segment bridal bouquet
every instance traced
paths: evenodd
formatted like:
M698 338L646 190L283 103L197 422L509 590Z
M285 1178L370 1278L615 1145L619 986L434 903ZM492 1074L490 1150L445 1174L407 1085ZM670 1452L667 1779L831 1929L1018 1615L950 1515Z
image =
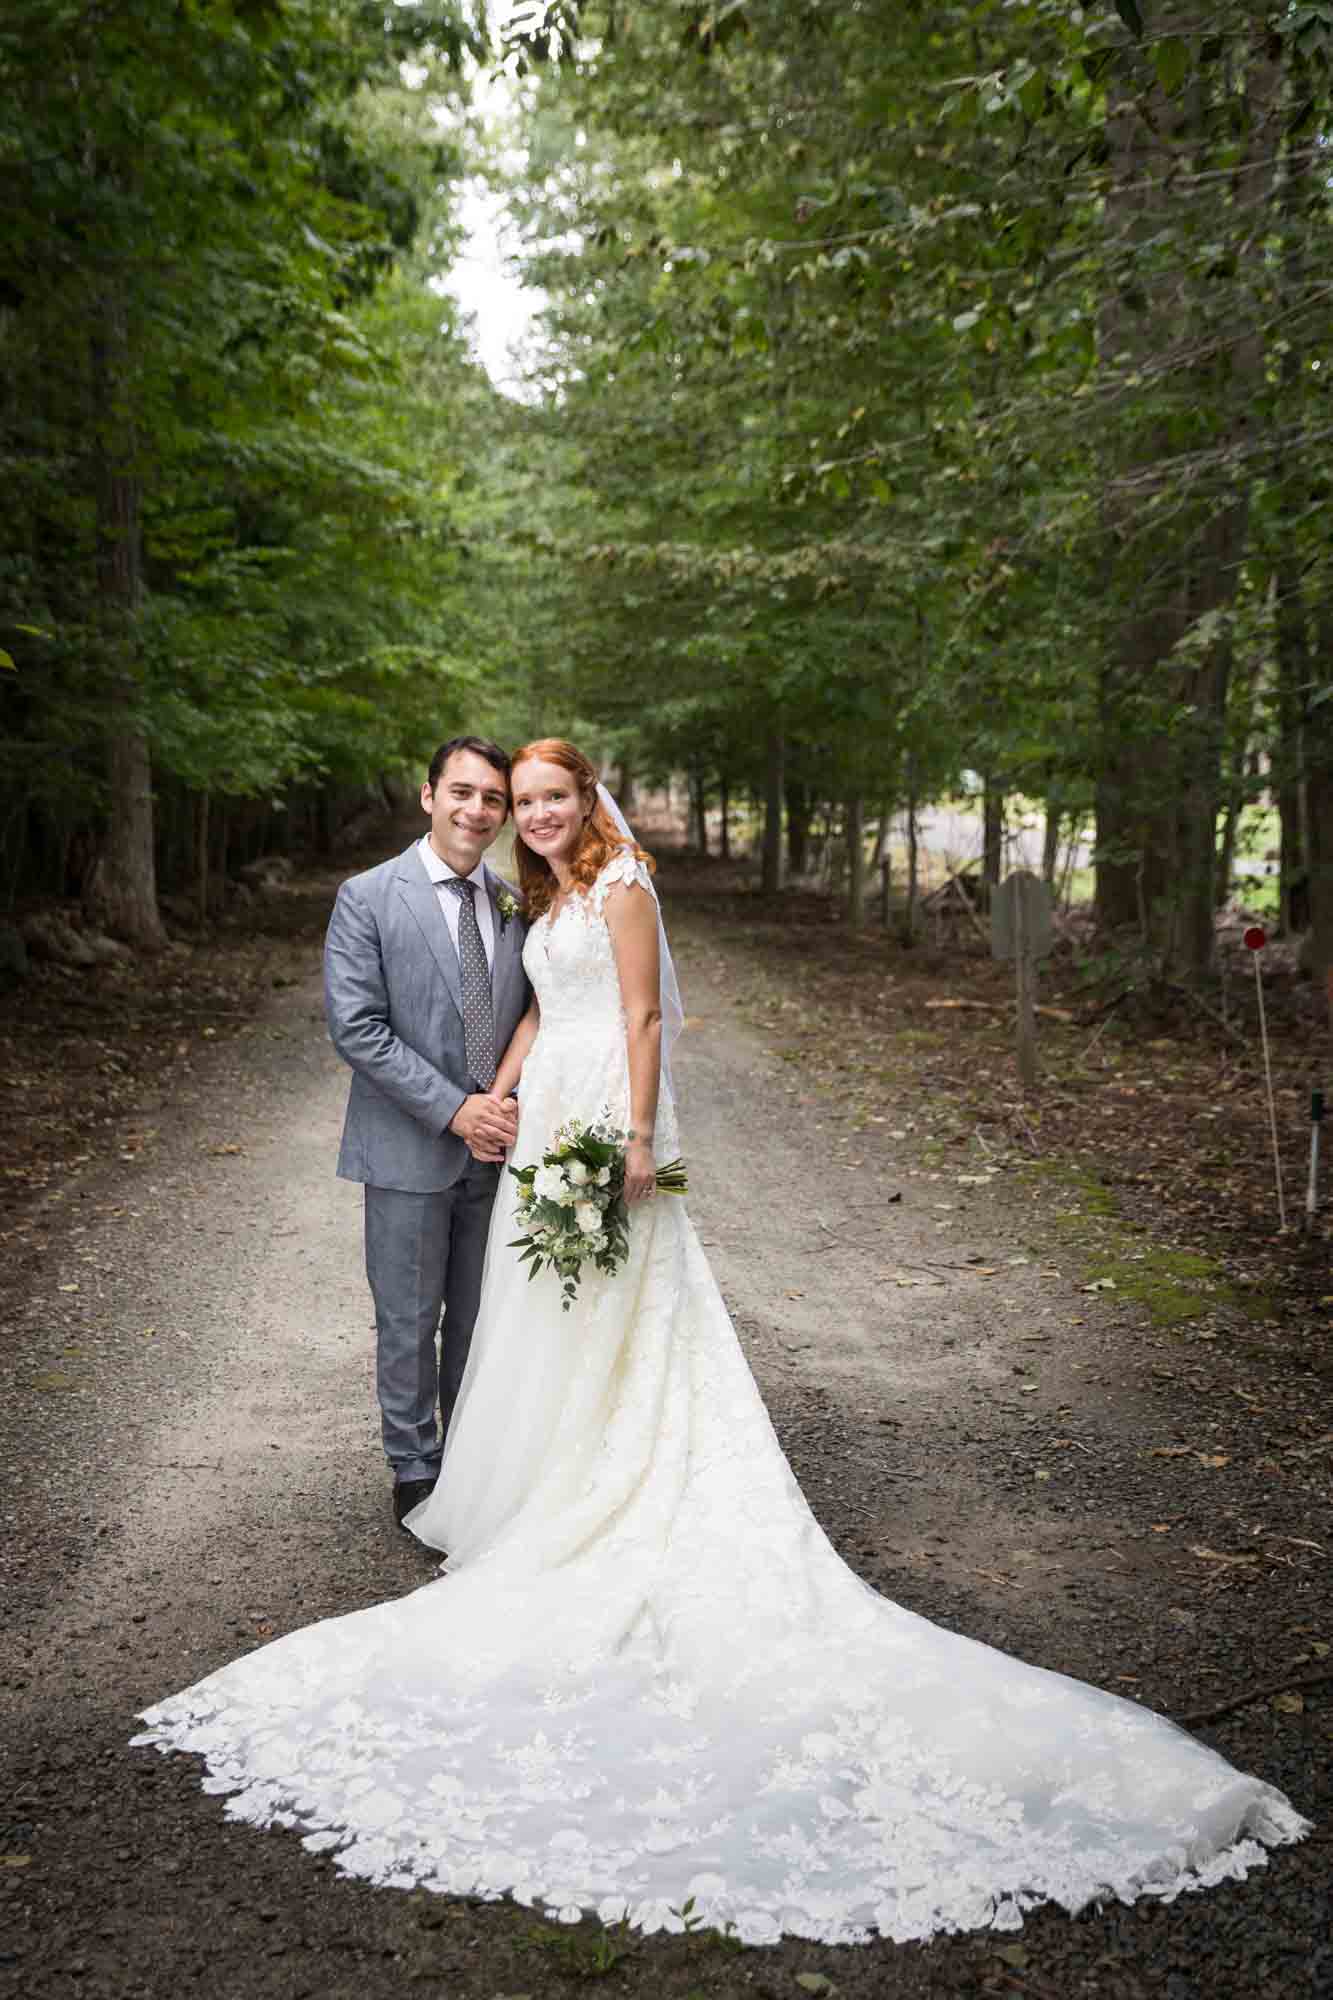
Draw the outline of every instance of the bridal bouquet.
M561 1282L563 1310L568 1310L576 1295L585 1264L610 1275L624 1262L628 1251L628 1211L623 1196L625 1165L625 1135L609 1125L569 1122L562 1126L539 1164L508 1170L519 1184L518 1203L523 1232L508 1245L521 1251L520 1262L528 1262L530 1280L546 1265L555 1271ZM663 1193L682 1194L688 1190L684 1163L678 1159L656 1170L656 1185Z

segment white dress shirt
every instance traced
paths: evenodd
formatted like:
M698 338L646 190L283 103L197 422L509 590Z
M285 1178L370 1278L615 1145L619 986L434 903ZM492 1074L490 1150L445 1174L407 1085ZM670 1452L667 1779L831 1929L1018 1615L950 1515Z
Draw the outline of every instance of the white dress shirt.
M440 892L437 897L455 949L458 950L460 898L451 891L445 892L441 885L457 878L457 874L435 851L427 834L419 843L419 851L426 871ZM483 862L465 878L475 884L477 892L472 899L489 968L494 966L494 929L492 904L487 888Z

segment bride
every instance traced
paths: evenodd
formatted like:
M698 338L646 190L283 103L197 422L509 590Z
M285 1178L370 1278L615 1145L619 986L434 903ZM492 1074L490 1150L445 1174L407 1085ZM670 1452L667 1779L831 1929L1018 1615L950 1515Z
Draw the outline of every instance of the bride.
M536 999L501 1063L496 1092L522 1087L515 1164L537 1162L564 1121L608 1118L628 1133L629 1256L611 1276L585 1275L574 1310L562 1311L556 1276L529 1277L514 1248L516 1183L507 1176L495 1203L479 1317L438 1484L407 1525L447 1558L440 1576L405 1597L305 1628L237 1661L147 1712L141 1741L200 1754L235 1819L295 1828L348 1873L380 1884L522 1900L574 1921L585 1911L652 1931L702 1919L757 1945L789 1935L835 1943L1020 1925L1028 1908L1174 1895L1241 1876L1307 1826L1283 1795L1141 1707L946 1631L871 1591L837 1556L787 1466L683 1203L653 1194L655 1166L679 1152L668 1055L681 1016L648 862L580 752L549 738L518 751L512 769L519 872L531 925L523 954Z

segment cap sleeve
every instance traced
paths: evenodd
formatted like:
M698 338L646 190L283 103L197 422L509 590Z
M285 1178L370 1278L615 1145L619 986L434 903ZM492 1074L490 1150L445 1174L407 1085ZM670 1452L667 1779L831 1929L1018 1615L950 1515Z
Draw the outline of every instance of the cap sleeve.
M593 906L599 915L603 914L606 895L611 888L618 884L630 885L637 884L652 894L651 878L646 864L637 858L629 847L622 847L604 864L593 885L590 893Z

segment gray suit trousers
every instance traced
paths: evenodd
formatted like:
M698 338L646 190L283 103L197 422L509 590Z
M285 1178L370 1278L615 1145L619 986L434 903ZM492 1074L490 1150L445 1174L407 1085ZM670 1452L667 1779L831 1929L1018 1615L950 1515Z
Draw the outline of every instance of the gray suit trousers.
M415 1192L365 1185L365 1266L375 1306L377 1341L377 1386L385 1453L397 1482L435 1477L465 1367L478 1306L489 1223L500 1172L498 1165L472 1161L454 1185L442 1191Z

